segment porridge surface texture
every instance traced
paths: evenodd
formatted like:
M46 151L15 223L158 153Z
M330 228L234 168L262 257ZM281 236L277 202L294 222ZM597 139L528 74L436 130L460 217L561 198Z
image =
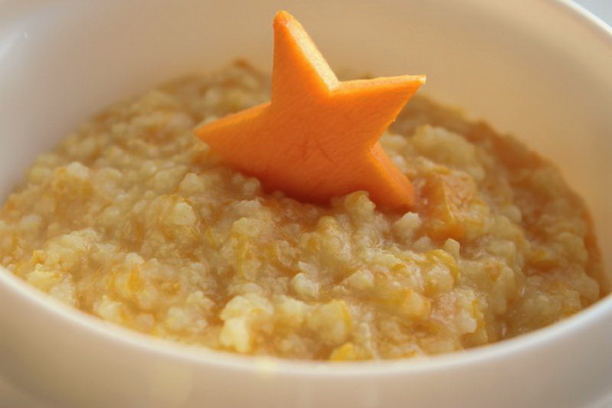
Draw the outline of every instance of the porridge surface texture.
M364 191L336 198L327 208L295 201L277 192L265 192L257 180L223 166L206 145L194 137L191 130L203 120L213 119L268 100L269 79L241 62L217 72L179 79L105 110L64 140L54 151L41 155L29 170L25 180L0 209L0 263L22 279L60 301L105 320L165 339L241 353L299 359L346 360L407 358L444 353L499 341L554 323L590 305L603 295L603 274L588 216L582 202L569 190L557 169L511 138L498 135L485 124L467 121L457 112L439 106L422 97L415 97L380 142L393 161L414 181L419 204L410 212L399 214L380 212Z

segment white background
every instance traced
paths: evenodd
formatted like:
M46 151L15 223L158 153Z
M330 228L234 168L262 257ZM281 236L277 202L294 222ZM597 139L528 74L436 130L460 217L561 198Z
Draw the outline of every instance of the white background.
M47 405L36 401L25 394L14 389L8 384L3 381L1 373L2 368L0 363L0 408L51 408ZM575 2L581 5L587 9L592 13L606 22L610 25L612 25L612 0L576 0ZM608 408L603 406L600 408ZM504 1L502 0L494 0L497 1Z

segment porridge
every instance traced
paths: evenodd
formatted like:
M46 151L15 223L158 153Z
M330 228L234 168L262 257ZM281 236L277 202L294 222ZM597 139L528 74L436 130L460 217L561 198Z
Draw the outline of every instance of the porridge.
M100 318L151 335L185 343L246 354L317 360L356 360L406 358L450 352L496 342L552 324L590 305L608 292L586 208L568 188L557 169L513 139L496 134L488 125L465 120L460 114L417 96L410 102L380 142L397 167L413 181L418 205L404 214L381 212L363 191L335 198L328 207L298 202L278 192L264 192L259 181L224 166L208 146L193 136L193 126L268 100L269 79L241 62L218 72L181 79L109 108L79 128L53 151L39 156L24 181L0 209L0 265L57 300Z

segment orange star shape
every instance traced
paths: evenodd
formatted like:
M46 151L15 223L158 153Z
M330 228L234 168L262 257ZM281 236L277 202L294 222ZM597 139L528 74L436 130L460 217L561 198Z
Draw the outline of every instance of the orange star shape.
M199 126L195 131L227 164L245 173L259 178L267 190L280 190L297 199L317 203L327 203L330 198L361 190L368 191L372 200L383 208L404 210L413 205L414 195L410 181L391 161L377 142L410 98L426 80L424 76L402 76L340 82L300 23L287 12L279 11L274 18L274 53L271 101Z

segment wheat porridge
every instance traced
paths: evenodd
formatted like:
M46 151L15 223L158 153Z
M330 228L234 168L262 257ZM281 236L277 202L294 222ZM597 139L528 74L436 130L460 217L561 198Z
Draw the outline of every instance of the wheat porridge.
M193 136L194 125L268 100L269 79L242 62L217 72L180 79L125 102L118 103L83 125L51 152L39 156L24 181L0 208L0 265L60 301L95 316L144 333L189 344L247 354L322 360L353 360L405 358L445 353L495 342L550 325L587 307L605 294L603 274L587 212L554 167L511 138L498 135L485 124L473 122L422 97L414 97L381 142L394 163L413 181L419 205L404 214L381 212L363 191L336 198L329 207L302 203L275 192L265 192L258 181L224 166L203 142Z

